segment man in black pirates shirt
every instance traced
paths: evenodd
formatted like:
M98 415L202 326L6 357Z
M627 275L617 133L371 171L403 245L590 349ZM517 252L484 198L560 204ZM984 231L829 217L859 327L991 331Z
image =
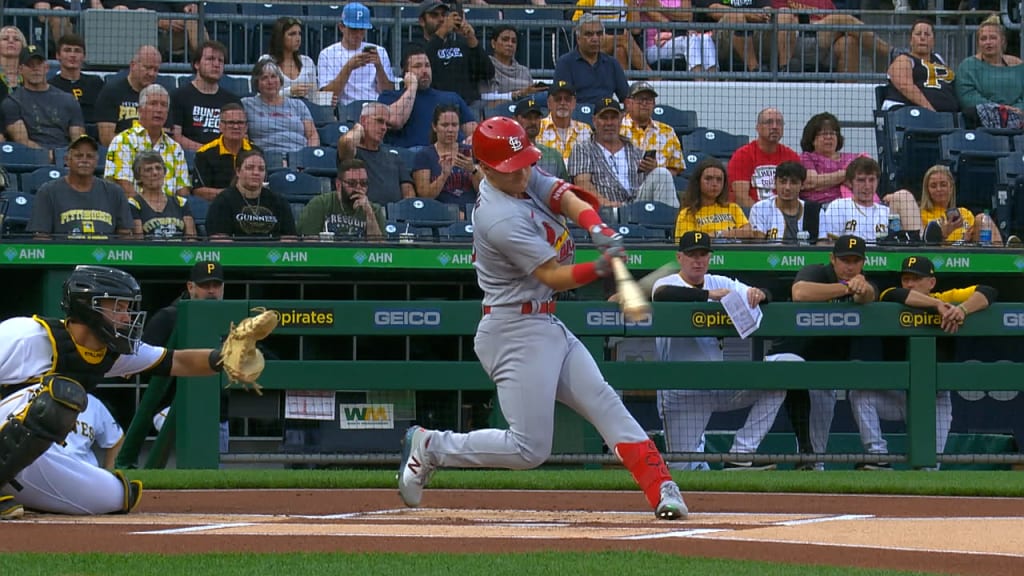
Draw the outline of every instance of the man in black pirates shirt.
M99 95L104 86L104 81L99 76L81 73L86 56L86 50L83 38L76 34L70 33L63 36L57 41L57 59L60 65L59 73L49 81L50 85L73 95L80 105L85 123L91 124L96 122L94 109Z
M878 290L862 273L866 258L864 238L852 235L843 235L835 241L829 264L811 264L802 268L795 277L791 292L793 302L825 302L866 304L875 300ZM825 453L837 395L835 390L789 390L784 404L794 430L800 453ZM772 341L771 354L793 353L809 361L843 361L856 358L862 360L865 353L860 346L862 339L845 337L788 337ZM807 469L823 469L823 464L804 463L797 467Z

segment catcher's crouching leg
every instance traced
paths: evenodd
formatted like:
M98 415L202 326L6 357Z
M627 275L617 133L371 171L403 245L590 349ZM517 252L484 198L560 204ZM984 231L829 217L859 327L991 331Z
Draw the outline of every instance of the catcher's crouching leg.
M88 398L84 387L75 380L57 375L44 376L40 387L26 406L0 425L0 486L12 481L20 471L31 464L55 442L64 442L67 435L74 427L78 416L87 406Z
M122 483L124 490L124 507L116 513L122 513L126 514L132 512L140 502L143 490L143 483L139 480L128 480L121 471L114 471L113 473Z

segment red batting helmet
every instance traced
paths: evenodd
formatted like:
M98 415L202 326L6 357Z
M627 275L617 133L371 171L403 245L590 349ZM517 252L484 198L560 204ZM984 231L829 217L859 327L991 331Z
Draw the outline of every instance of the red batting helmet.
M501 173L510 173L535 164L541 157L541 152L531 144L522 126L513 119L505 117L494 117L483 121L477 127L473 135L473 152L477 159L483 164Z

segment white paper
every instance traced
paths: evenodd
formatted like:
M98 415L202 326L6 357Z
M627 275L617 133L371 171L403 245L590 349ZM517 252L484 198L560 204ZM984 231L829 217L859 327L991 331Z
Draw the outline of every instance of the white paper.
M747 292L741 293L731 289L726 296L721 299L721 303L732 322L740 338L745 339L759 328L763 314L758 305L751 309L748 305Z

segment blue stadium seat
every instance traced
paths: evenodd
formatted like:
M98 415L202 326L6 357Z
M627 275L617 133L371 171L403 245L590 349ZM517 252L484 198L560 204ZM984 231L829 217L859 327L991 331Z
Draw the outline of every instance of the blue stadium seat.
M662 203L641 201L620 206L618 210L620 223L629 224L639 224L651 228L663 230L674 230L679 209Z
M299 150L288 153L288 166L295 169L314 176L322 176L334 179L337 175L337 153L335 148L323 147L305 147Z
M563 7L532 6L525 8L507 7L503 9L503 20L524 31L520 38L517 49L516 60L531 69L553 69L558 56L570 51L572 34L571 30L566 30L565 16ZM538 21L551 22L538 29Z
M1012 137L1011 141L1012 145L1012 149L1016 152L1024 152L1024 134L1019 134Z
M689 134L699 128L697 113L691 110L681 110L668 105L658 104L654 107L652 114L652 119L670 125L680 138L684 135Z
M338 122L332 122L317 127L318 134L320 138L321 146L325 146L336 147L338 139L349 131L349 125Z
M472 240L473 232L473 227L471 221L461 221L450 225L446 228L443 234L443 237L453 240L463 242L469 242Z
M1007 230L1003 230L1004 238L1009 233L1024 235L1024 151L1016 151L997 160L997 174L998 182L996 188L997 201L996 206L996 222L1008 222Z
M686 190L688 187L690 176L694 173L696 168L707 155L701 152L691 151L684 148L683 155L685 168L674 178L677 190L681 192Z
M344 123L353 124L357 122L360 118L363 105L367 103L376 102L372 100L357 100L345 105L339 105L338 116L339 116L338 121Z
M516 104L513 102L503 102L494 106L487 106L484 111L485 118L496 117L507 117L511 118L514 117L514 111Z
M307 105L307 107L310 111L314 124L318 127L339 121L336 117L334 106L324 106L316 104L304 98L299 100Z
M31 172L39 168L51 166L48 150L33 148L12 142L5 142L0 145L0 165L4 166L8 172L15 173Z
M303 6L299 4L286 3L280 4L271 4L242 2L240 6L241 14L250 17L249 21L245 23L249 45L248 55L249 61L255 63L261 55L266 54L269 48L270 34L275 20L282 16L293 16L300 19L304 15ZM306 45L307 50L310 45Z
M39 168L31 172L20 174L20 190L29 194L35 194L39 187L48 182L62 178L68 171L59 169L55 167Z
M592 125L593 106L588 103L578 103L572 113L572 119L588 125Z
M9 190L0 193L0 202L4 209L4 215L2 231L3 236L24 234L31 219L34 197L24 192Z
M244 97L253 94L251 87L251 78L243 76L234 76L224 75L219 82L219 86L239 97Z
M307 6L307 15L309 19L304 28L308 30L315 30L319 40L319 44L304 44L308 52L314 52L340 41L340 32L338 26L341 21L341 14L344 6L340 3L332 5L328 3L312 3ZM372 15L376 15L376 9L371 9ZM314 45L317 49L311 49ZM368 38L367 41L374 42Z
M312 175L289 168L275 172L268 177L268 185L270 190L282 196L291 203L304 203L323 192L329 190L329 184L325 187L322 179Z
M681 142L683 150L687 152L697 152L716 157L727 162L736 150L749 142L749 137L742 135L736 135L723 131L705 128L697 128L692 132L683 136Z
M450 204L427 198L407 198L400 201L389 203L387 207L387 216L389 220L410 224L415 227L424 227L437 229L445 228L458 221L459 217L459 206L455 204Z
M941 135L953 132L956 128L954 114L935 112L914 106L904 106L886 112L884 119L885 141L888 144L879 150L879 155L889 153L888 170L889 191L904 188L908 189L920 199L922 178L928 168L939 162L941 156L939 142Z
M388 240L399 240L401 234L412 233L417 241L432 241L436 238L434 229L430 227L418 227L409 222L401 222L390 220L386 222L383 232Z
M192 214L197 230L197 234L201 237L206 237L206 229L205 225L209 207L209 202L203 198L196 195L190 195L187 204Z
M942 135L940 139L940 155L943 162L950 166L953 171L958 192L957 203L976 212L994 208L994 192L998 180L997 159L1010 155L1010 141L1008 137L995 135L982 131L957 130L951 133Z
M613 226L623 237L624 241L628 243L639 242L664 242L668 240L667 230L651 228L638 224L627 224L623 223Z
M239 12L239 4L226 2L203 2L202 7L205 23L205 27L211 39L219 41L228 47L228 59L230 64L244 64L250 62L246 49L245 27L238 21L228 21L222 17L227 16L237 16Z
M399 155L403 165L406 170L411 171L414 165L417 150L400 147L388 147L389 152Z

